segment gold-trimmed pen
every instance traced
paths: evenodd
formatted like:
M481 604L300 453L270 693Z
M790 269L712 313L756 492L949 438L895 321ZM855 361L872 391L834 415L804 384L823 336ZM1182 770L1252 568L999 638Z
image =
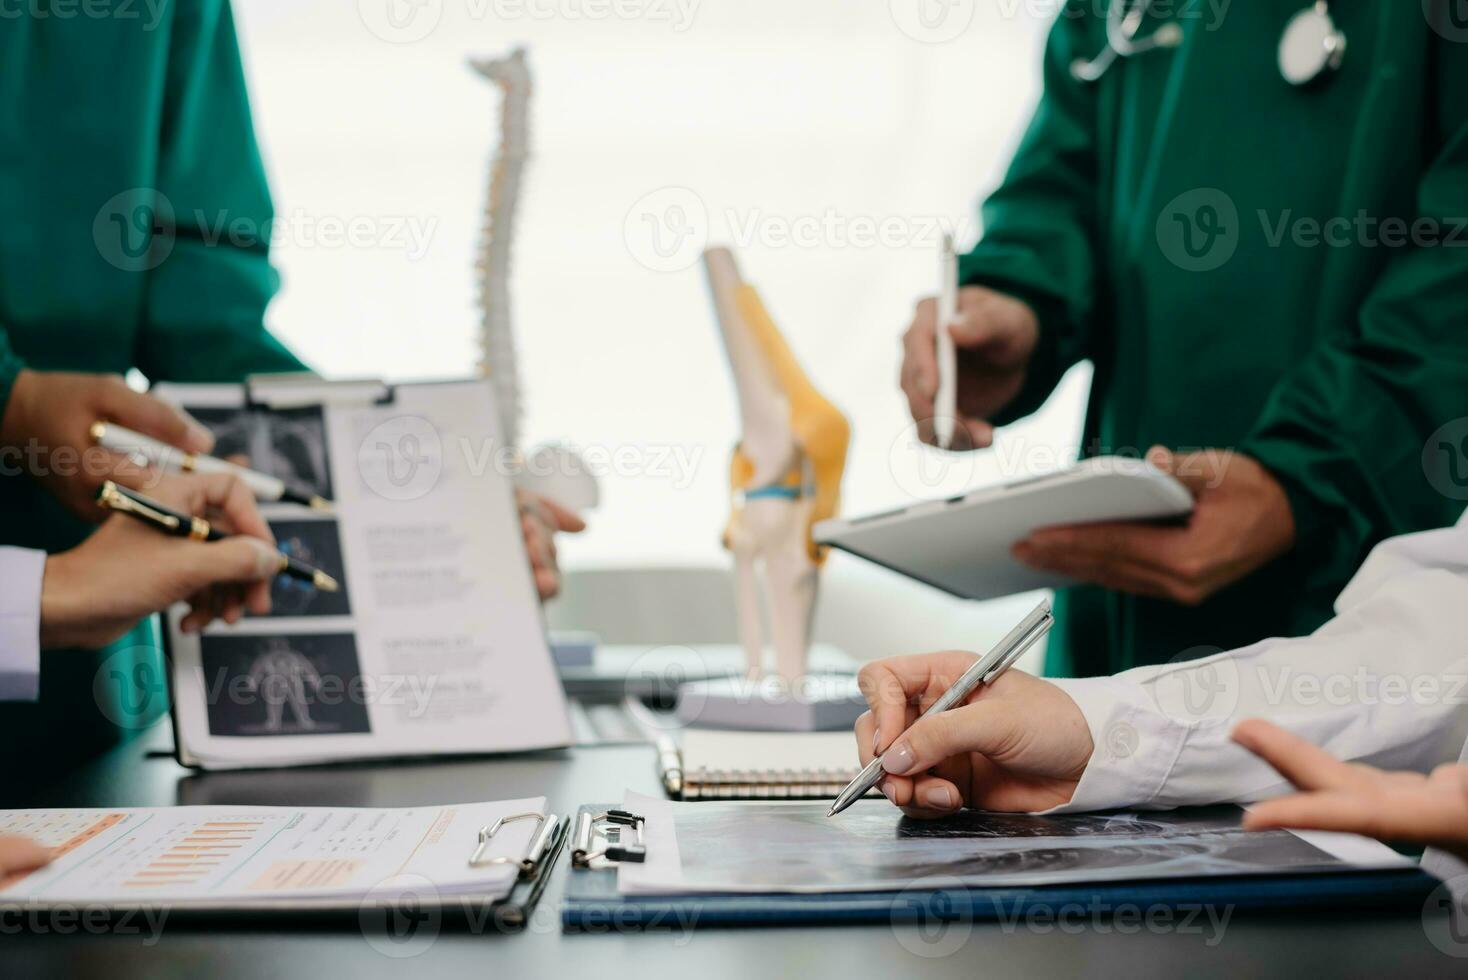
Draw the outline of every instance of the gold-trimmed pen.
M143 495L110 481L102 483L97 496L98 505L106 509L127 515L150 525L167 534L202 541L220 541L229 537L215 528L205 519L181 513ZM338 592L340 584L329 574L282 552L277 573L307 582L323 592Z

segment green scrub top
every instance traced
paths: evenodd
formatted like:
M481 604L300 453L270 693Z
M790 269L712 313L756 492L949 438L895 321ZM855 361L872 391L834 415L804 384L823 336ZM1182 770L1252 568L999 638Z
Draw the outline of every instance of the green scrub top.
M1468 372L1468 25L1447 18L1448 3L1360 0L1330 4L1349 46L1340 72L1307 89L1292 88L1279 74L1277 48L1288 19L1309 5L1302 0L1256 0L1228 5L1220 21L1209 3L1169 4L1185 34L1182 46L1121 60L1095 85L1074 80L1070 65L1103 49L1105 4L1069 2L1052 30L1044 62L1044 94L1006 178L982 208L983 239L962 262L962 279L1015 294L1035 306L1042 339L1025 388L1000 422L1033 413L1068 368L1085 359L1095 366L1081 455L1142 454L1149 446L1234 448L1266 465L1287 491L1299 533L1295 551L1194 608L1086 587L1064 590L1048 668L1054 674L1093 675L1245 645L1271 635L1306 635L1330 617L1333 599L1375 543L1387 536L1451 524L1467 500Z
M253 128L230 6L226 0L175 0L136 7L135 16L108 16L17 15L0 21L0 412L19 369L115 372L137 369L153 381L237 381L250 372L301 370L301 363L263 328L263 313L279 282L268 261L271 203ZM43 657L41 703L0 706L0 744L48 746L46 753L17 753L41 765L66 764L147 723L166 703L155 630L150 622L106 652L50 651ZM0 542L55 551L77 544L87 530L12 466L0 478Z

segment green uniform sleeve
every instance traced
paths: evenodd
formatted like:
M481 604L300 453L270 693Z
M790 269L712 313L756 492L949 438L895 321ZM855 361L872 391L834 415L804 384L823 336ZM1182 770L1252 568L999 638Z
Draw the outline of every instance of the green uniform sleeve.
M4 417L12 390L17 376L25 366L24 362L14 353L10 345L7 333L3 326L0 326L0 420Z
M1003 424L1038 410L1068 367L1087 356L1096 284L1094 245L1097 234L1097 86L1078 82L1071 74L1071 62L1094 53L1094 25L1086 4L1072 0L1051 31L1044 60L1042 98L1001 186L987 199L981 210L983 234L978 246L960 261L960 278L964 285L983 285L1024 300L1035 310L1041 325L1040 340L1022 392L994 421Z
M278 276L269 264L269 240L274 214L252 121L229 0L201 0L175 6L159 147L158 188L171 210L173 242L167 257L151 272L137 366L154 380L197 381L233 381L248 373L303 370L301 362L264 328L264 310L278 287ZM169 213L161 212L158 220L168 222Z
M1297 527L1297 545L1324 576L1355 567L1374 543L1383 537L1452 524L1468 499L1468 477L1459 471L1468 461L1468 283L1468 109L1458 96L1468 85L1468 45L1438 43L1438 100L1429 136L1439 151L1418 181L1415 226L1431 230L1404 240L1360 309L1359 319L1320 344L1275 388L1253 431L1239 448L1271 470L1287 490ZM1382 225L1382 245L1388 245L1391 232Z

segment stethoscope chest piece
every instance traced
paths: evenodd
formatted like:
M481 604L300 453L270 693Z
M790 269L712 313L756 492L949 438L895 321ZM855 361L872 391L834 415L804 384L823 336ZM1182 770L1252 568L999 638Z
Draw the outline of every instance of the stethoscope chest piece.
M1327 0L1318 0L1313 6L1299 12L1289 21L1281 40L1279 50L1279 68L1285 80L1296 87L1304 87L1341 67L1346 52L1346 37L1337 27L1330 13Z

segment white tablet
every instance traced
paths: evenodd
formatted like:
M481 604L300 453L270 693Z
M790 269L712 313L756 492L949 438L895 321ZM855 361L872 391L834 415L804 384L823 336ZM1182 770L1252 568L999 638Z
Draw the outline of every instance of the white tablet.
M1141 460L1101 456L1056 473L977 490L951 499L920 503L898 510L862 517L822 521L814 529L815 540L856 555L963 598L984 599L1070 584L1064 577L1032 570L1011 558L1011 546L1041 527L1124 520L1170 519L1190 514L1193 497L1179 481Z

